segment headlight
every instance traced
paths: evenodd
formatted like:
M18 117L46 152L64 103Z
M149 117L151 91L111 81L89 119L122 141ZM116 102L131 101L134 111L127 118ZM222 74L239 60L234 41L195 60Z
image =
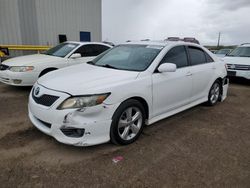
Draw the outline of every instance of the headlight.
M75 109L94 106L104 103L103 102L110 94L111 93L107 93L105 94L94 95L88 96L84 96L72 97L67 99L57 108L58 110L69 109Z
M35 70L34 69L34 67L32 66L11 66L9 69L10 71L15 72L27 72Z

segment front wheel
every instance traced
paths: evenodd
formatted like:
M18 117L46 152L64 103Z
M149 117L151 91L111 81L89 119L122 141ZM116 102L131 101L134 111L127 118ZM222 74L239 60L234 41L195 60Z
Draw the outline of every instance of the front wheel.
M214 106L219 100L221 96L221 86L219 81L216 81L212 86L209 92L207 104L211 106Z
M114 114L110 132L111 142L116 144L125 145L132 143L139 137L143 129L145 120L145 111L142 104L136 100L132 99L124 102L120 105Z

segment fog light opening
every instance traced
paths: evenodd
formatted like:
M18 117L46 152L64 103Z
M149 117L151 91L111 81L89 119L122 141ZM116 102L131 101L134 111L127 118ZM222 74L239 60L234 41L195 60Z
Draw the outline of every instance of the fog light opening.
M14 84L21 84L22 80L16 79L14 79L12 80Z
M85 132L85 129L70 128L61 128L62 133L66 136L74 138L79 138L83 136Z

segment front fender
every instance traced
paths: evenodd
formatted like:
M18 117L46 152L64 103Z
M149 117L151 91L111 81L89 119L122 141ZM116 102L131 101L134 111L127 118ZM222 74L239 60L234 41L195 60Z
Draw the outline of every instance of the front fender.
M109 104L110 105L119 103L119 104L131 98L139 97L140 98L144 99L148 105L149 111L149 119L152 111L152 82L150 77L145 77L143 78L138 78L134 81L130 83L126 83L118 86L115 86L111 91L111 95L105 100L105 104Z

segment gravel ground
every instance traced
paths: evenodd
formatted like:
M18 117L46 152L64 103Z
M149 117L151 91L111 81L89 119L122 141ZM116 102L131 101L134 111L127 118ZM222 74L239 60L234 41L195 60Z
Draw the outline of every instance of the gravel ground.
M50 137L45 135L32 126L27 116L27 100L30 88L19 88L7 86L0 83L0 187L116 187L234 187L250 187L250 84L235 80L230 86L227 100L214 107L208 107L201 105L166 119L146 128L138 141L130 146L115 146L109 143L94 147L80 148L60 144ZM111 160L118 155L124 159L116 164Z

